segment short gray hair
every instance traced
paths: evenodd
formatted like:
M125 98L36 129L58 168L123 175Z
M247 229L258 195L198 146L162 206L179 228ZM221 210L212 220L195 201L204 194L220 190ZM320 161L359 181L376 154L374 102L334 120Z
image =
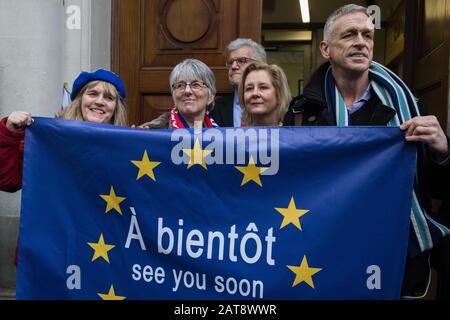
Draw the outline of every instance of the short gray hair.
M239 49L243 47L249 47L253 49L255 56L254 58L259 61L267 63L267 56L264 47L260 44L256 42L251 39L241 38L237 38L229 43L227 47L228 52L230 52Z
M365 14L369 17L370 17L365 7L353 4L348 4L339 8L332 13L328 18L325 25L324 30L324 41L326 41L330 40L334 31L334 25L337 19L345 15L357 12L361 12Z
M210 68L206 64L199 60L195 59L186 59L181 62L175 66L171 73L170 78L170 85L172 96L174 92L173 87L175 83L177 83L180 78L186 79L199 80L203 81L207 87L208 93L210 96L214 97L217 91L215 84L215 78L214 74Z

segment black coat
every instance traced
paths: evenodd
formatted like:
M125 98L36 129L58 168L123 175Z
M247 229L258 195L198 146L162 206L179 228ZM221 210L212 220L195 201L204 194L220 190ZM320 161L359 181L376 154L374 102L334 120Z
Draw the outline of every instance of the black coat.
M295 125L295 118L294 114L302 114L302 125L309 126L335 126L336 122L332 113L328 109L326 105L325 90L324 91L325 74L329 67L329 62L321 65L311 77L302 95L294 98L291 102L283 122L284 126L291 126ZM351 121L352 125L385 126L395 115L395 111L391 108L383 104L375 94L372 94L371 98L367 101L363 107L351 115Z
M308 126L335 126L336 122L334 114L328 108L326 104L325 91L324 87L325 81L325 75L330 65L329 63L324 63L314 72L304 90L303 94L293 99L285 116L283 126L291 126L295 125L295 114L301 115L301 125ZM448 190L449 186L449 181L442 181L442 177L448 175L450 165L444 166L440 166L436 164L431 153L424 143L417 143L417 175L419 183L418 185L420 202L426 208L427 212L431 212L431 198L442 199L442 195L447 194L443 189ZM363 107L351 115L351 124L357 126L385 126L396 114L395 110L381 103L376 94L372 94L371 98L365 103ZM424 114L423 106L419 101L419 108L422 108L421 113Z
M328 109L326 102L324 86L325 82L325 74L331 64L325 62L312 75L302 95L293 98L284 119L283 126L299 125L312 126L336 126L335 116ZM418 193L419 200L427 211L431 213L431 198L444 199L444 204L449 202L450 190L450 164L440 166L436 164L431 153L424 143L417 143L417 171ZM426 288L429 273L428 258L430 252L424 252L413 258L411 255L407 260L402 291L402 295L414 295L416 291L420 292ZM382 104L376 94L372 94L371 98L365 103L363 107L351 115L351 125L385 126L395 115L395 111L391 108ZM447 257L446 262L441 262L438 268L448 271L439 273L444 282L450 280L448 274L450 267L448 247L446 250L432 251L434 259L445 261L439 257ZM419 108L422 114L426 114L425 105L419 100ZM417 241L410 226L410 243ZM439 249L443 243L450 243L447 235L436 248ZM450 146L450 140L447 135L447 142ZM435 241L435 246L439 237Z
M233 127L234 125L233 115L234 97L234 93L229 93L224 95L216 97L214 107L212 111L210 111L209 116L217 123L219 127Z

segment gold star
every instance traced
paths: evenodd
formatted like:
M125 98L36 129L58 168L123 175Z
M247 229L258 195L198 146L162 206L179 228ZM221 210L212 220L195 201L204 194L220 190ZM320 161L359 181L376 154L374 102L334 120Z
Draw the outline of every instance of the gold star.
M293 287L294 287L304 281L305 282L312 288L315 289L314 284L312 278L312 276L322 270L321 268L309 268L306 256L304 256L300 266L287 266L290 270L296 274L296 277L292 286Z
M122 216L122 212L119 204L127 198L123 197L116 196L113 186L111 186L110 193L109 195L100 195L101 198L107 202L107 205L105 213L108 213L111 209L115 209Z
M301 210L297 209L295 204L294 197L292 197L289 204L288 208L275 208L278 212L284 216L280 229L291 223L296 226L299 230L302 230L300 222L300 217L310 211L308 210Z
M186 153L190 158L188 166L188 169L197 164L201 165L201 166L207 170L207 167L205 161L205 157L209 156L212 152L212 150L204 150L202 149L198 138L196 141L194 145L194 149L182 149L184 153Z
M108 255L108 251L109 251L115 247L115 245L111 245L105 244L102 232L101 234L98 243L86 243L95 251L92 260L92 262L96 260L97 258L102 257L106 262L110 263Z
M142 177L146 175L148 175L152 180L156 182L156 180L154 174L153 169L157 167L162 162L152 162L150 161L146 150L145 151L141 161L131 161L135 166L139 168L139 170L138 175L136 180L138 180Z
M103 300L123 300L127 298L124 296L116 296L113 285L112 284L109 290L108 294L102 294L98 293L98 294L102 299Z
M259 185L261 187L262 187L262 183L260 179L260 174L266 171L269 168L260 167L256 167L255 162L252 156L251 156L249 161L248 166L244 167L245 166L235 166L235 168L244 174L243 181L242 179L241 186L242 186L249 182L249 181L253 181Z

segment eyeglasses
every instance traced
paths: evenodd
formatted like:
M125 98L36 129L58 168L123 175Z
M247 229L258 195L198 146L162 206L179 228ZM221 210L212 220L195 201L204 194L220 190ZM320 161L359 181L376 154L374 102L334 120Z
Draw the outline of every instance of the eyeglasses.
M199 91L203 88L207 87L208 86L204 83L200 81L187 82L181 81L176 83L175 82L172 86L172 89L179 92L183 92L185 91L188 84L192 91Z
M245 57L237 57L239 58L232 59L228 59L226 62L226 66L228 67L232 66L235 61L240 67L252 61L256 61L256 60L251 58Z

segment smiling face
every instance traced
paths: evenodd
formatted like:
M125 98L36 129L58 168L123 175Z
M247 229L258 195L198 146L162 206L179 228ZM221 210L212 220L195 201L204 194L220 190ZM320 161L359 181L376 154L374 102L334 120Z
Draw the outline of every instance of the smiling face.
M244 99L246 111L254 118L259 118L263 117L269 119L275 119L273 125L278 125L277 114L277 105L278 107L276 91L269 73L265 70L256 70L250 72L245 79L244 88Z
M111 84L101 81L96 84L88 84L86 89L82 95L81 100L81 110L84 121L99 123L111 123L117 103L117 92Z
M340 17L335 21L334 28L330 39L321 42L320 48L325 59L329 60L334 69L340 70L344 72L363 72L367 71L373 58L374 34L374 26L370 18L364 12L354 12Z
M207 86L201 79L185 79L181 78L174 84L173 95L175 105L178 110L188 122L197 121L203 121L208 105L211 104L214 99L215 98L210 96Z

